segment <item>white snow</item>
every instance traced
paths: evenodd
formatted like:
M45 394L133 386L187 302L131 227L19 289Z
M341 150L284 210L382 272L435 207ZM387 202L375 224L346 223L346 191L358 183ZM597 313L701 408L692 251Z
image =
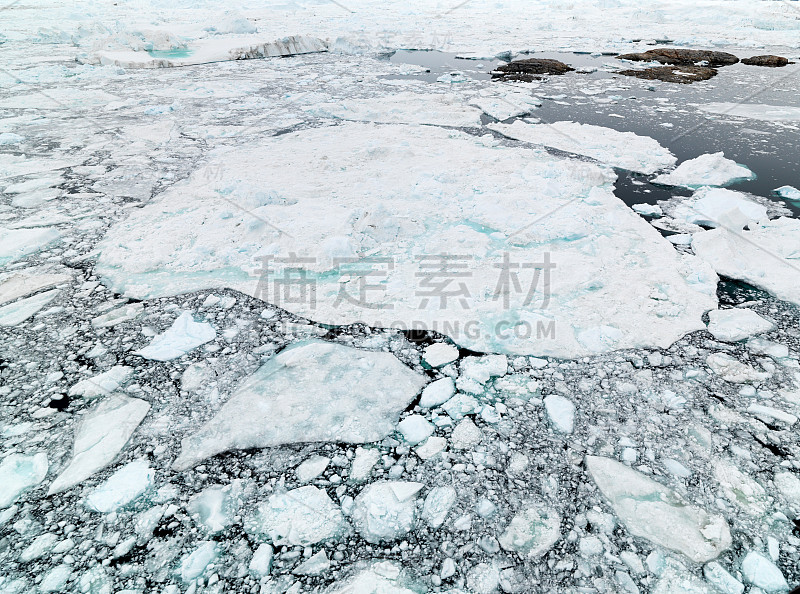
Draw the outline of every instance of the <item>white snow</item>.
M90 509L103 513L110 513L131 503L152 487L154 474L147 461L143 459L137 459L125 465L115 472L105 481L93 490L86 500L86 506Z
M707 104L701 105L697 108L707 113L775 122L786 121L800 121L800 107L745 103L714 102Z
M48 470L48 462L46 453L39 452L33 455L9 454L0 463L0 510L9 507L19 498L22 493L36 486L44 480Z
M692 250L701 258L710 264L720 275L746 282L762 289L783 300L800 306L800 267L797 263L797 256L800 252L800 220L782 217L755 226L751 225L749 230L733 233L721 228L694 234L692 238Z
M434 426L421 415L410 415L401 421L398 425L398 429L402 435L405 442L411 445L415 445L423 441L433 434L434 430Z
M455 385L453 379L449 377L445 377L434 381L426 386L423 390L420 399L419 405L424 408L432 408L441 405L451 398L455 393Z
M697 563L712 560L731 545L731 537L727 522L722 516L709 514L703 510L684 501L679 494L638 472L612 459L587 455L586 461L588 470L603 494L609 501L616 514L632 535L645 538L656 544L682 553Z
M693 159L685 161L672 171L655 177L652 181L654 183L673 186L680 186L694 189L704 186L724 186L740 181L754 179L755 175L749 168L725 157L723 152L705 154Z
M524 508L513 517L503 533L498 539L501 546L504 550L517 552L530 558L539 557L552 547L561 536L560 528L561 516L555 511L537 504L527 504Z
M190 312L184 311L166 331L162 334L155 336L149 345L135 352L139 356L149 359L160 361L165 361L177 358L182 356L191 350L216 338L216 332L210 324L203 322L196 322Z
M122 385L126 383L133 373L133 368L121 365L117 365L104 372L93 377L82 380L70 387L69 392L69 396L81 396L85 398L90 399L109 394L115 391Z
M351 519L357 531L366 541L374 544L397 540L413 529L417 511L415 494L424 487L421 483L411 482L378 482L367 485L355 499Z
M245 518L245 530L259 541L267 540L276 546L288 545L293 546L297 545L306 546L337 539L347 533L347 524L339 507L335 505L325 491L312 486L304 486L297 489L271 495L266 502L260 504L252 514Z
M789 586L780 569L765 556L755 551L750 551L746 556L742 562L742 572L747 582L769 593L788 592Z
M180 470L187 469L208 457L233 449L242 449L308 442L326 442L363 443L381 440L393 431L398 417L424 384L425 378L407 368L390 353L362 351L340 345L316 341L300 341L270 359L240 385L215 416L201 428L181 441L181 453L173 467Z
M607 165L641 173L650 174L675 164L676 159L669 150L663 147L654 139L629 132L622 132L604 127L568 121L548 123L530 124L518 120L510 124L491 124L487 126L507 137L521 141L550 147L572 153L589 157Z
M674 218L690 223L712 227L724 226L733 230L737 230L753 223L769 221L766 208L762 205L749 199L746 194L732 190L717 188L703 187L696 191L691 198L685 199L675 209L673 214Z
M58 296L61 291L57 289L52 289L11 303L0 307L0 326L13 326L18 325L38 312Z
M48 495L64 491L81 482L109 464L126 445L130 437L146 415L151 405L146 401L116 394L112 394L104 399L81 418L76 425L72 459L56 478L50 486Z
M706 266L691 257L679 255L660 234L613 195L611 172L590 164L556 158L538 150L497 146L495 141L439 128L348 123L265 138L244 149L222 150L185 182L177 183L112 227L101 244L97 272L117 292L139 298L172 295L204 288L228 287L253 294L315 321L335 325L364 321L384 327L399 323L447 331L459 344L481 351L573 357L618 348L668 345L689 331L702 328L701 315L716 304L716 278ZM420 257L450 252L457 244L469 274L448 287L469 296L466 309L458 299L420 298L420 275L431 269ZM507 250L510 263L544 264L545 252L553 252L549 303L546 299L544 271L534 284L533 269L521 270L517 279L523 291L503 288L499 267ZM316 298L283 303L275 280L288 268L304 269L315 282ZM342 290L355 299L361 283L378 281L386 288L368 292L369 310L340 297ZM362 276L351 274L348 284L336 273L335 258L354 258ZM289 253L315 260L311 263L282 263ZM274 256L264 283L259 257ZM395 266L379 268L374 258L389 258ZM272 162L267 178L262 163Z
M568 434L573 433L576 407L572 401L562 396L556 394L552 394L545 397L544 402L545 408L550 421L557 431Z
M762 317L752 310L740 308L732 308L721 310L712 310L709 314L708 331L718 340L729 342L737 342L758 334L768 332L774 329L776 325Z
M459 353L456 347L447 343L440 342L429 345L423 350L423 359L431 368L438 368L448 364L458 359Z

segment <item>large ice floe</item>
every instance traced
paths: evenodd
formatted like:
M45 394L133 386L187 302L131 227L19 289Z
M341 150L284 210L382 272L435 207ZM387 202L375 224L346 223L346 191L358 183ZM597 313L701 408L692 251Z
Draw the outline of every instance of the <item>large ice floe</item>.
M222 149L189 178L111 228L99 247L98 273L113 290L135 298L166 296L206 288L229 287L263 299L318 322L334 325L365 322L373 326L439 330L463 346L485 351L572 357L628 347L666 346L690 331L703 328L701 314L716 307L716 275L696 258L679 254L649 225L613 195L614 174L604 167L549 155L540 149L500 146L496 140L432 127L344 123L271 137L245 149ZM650 171L675 160L663 149L657 159L639 167Z
M717 102L701 105L698 108L702 111L712 114L745 118L775 122L787 122L800 121L800 107L762 104L740 103Z
M704 186L724 186L739 181L753 179L755 176L749 168L724 157L724 152L705 154L682 163L673 171L658 176L652 180L654 183L692 188L698 188Z
M800 220L782 217L756 225L750 225L749 229L735 232L723 227L693 234L691 243L693 251L712 266L720 275L746 282L769 292L780 299L800 305Z
M611 166L642 173L651 174L675 164L677 159L669 150L663 147L654 139L629 132L622 132L604 127L568 121L562 121L550 123L528 123L518 120L510 124L489 124L489 128L503 135L513 139L590 157Z
M272 446L303 442L326 442L362 443L378 441L391 433L400 414L413 399L425 383L425 378L406 367L391 354L360 351L350 347L317 341L310 341L293 345L267 361L235 391L219 412L199 430L182 441L180 455L173 465L178 469L186 469L209 457L229 450Z

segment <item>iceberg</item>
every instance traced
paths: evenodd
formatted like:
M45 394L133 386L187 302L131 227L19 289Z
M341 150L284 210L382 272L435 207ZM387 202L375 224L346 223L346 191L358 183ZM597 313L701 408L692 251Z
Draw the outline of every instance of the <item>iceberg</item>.
M629 132L621 132L605 127L568 121L532 124L517 120L511 124L489 124L489 128L509 138L533 144L546 146L567 152L589 157L607 165L645 174L651 174L657 171L674 165L677 159L669 150L663 147L654 139Z
M800 190L792 186L787 185L778 188L774 190L777 195L785 199L796 203L800 203Z
M96 272L113 291L140 299L167 296L208 288L228 287L255 296L304 317L333 326L360 322L379 327L414 327L445 332L461 345L477 351L575 357L622 348L668 346L688 332L704 328L701 315L716 305L716 276L701 260L678 254L667 240L614 196L611 171L588 163L554 157L532 148L498 146L493 139L433 127L342 123L270 137L242 149L222 149L185 182L177 183L112 227L100 244ZM452 281L426 278L442 268L460 275ZM267 178L262 163L273 163Z
M731 546L732 540L728 525L724 517L710 514L699 508L686 503L677 493L633 469L610 458L587 456L586 461L588 470L603 494L608 500L619 518L633 535L645 538L657 545L682 553L694 562L701 563L714 559Z
M719 275L749 283L770 293L780 299L800 306L800 267L797 263L800 252L800 220L783 217L751 226L749 230L734 233L722 228L693 234L691 245L694 253L712 266Z
M725 186L740 181L755 179L755 174L747 167L725 157L723 152L705 154L693 159L685 161L672 171L655 177L652 182L658 184L674 186L680 186L695 189L704 186Z
M316 442L362 443L378 441L393 432L398 418L425 383L425 378L406 367L390 353L362 351L341 345L312 340L298 342L270 359L240 385L218 413L199 430L181 441L181 453L172 466L176 469L184 470L211 456L230 450L269 447L285 444Z
M297 489L272 495L251 514L245 518L245 530L257 540L270 542L275 546L307 546L338 539L347 533L348 527L340 508L334 504L326 492L313 486L304 486Z
M48 469L47 455L43 453L38 453L31 456L16 454L11 454L5 457L0 464L0 509L8 508L19 498L22 493L38 485L46 476Z
M162 334L155 336L149 345L134 353L144 358L160 361L165 361L177 358L182 356L191 350L216 338L216 332L210 324L203 322L195 322L190 312L182 312L169 329Z
M86 479L112 462L127 443L130 437L149 411L151 405L146 401L117 394L112 394L104 399L92 409L78 422L75 433L72 459L51 484L47 495L51 495L66 490Z

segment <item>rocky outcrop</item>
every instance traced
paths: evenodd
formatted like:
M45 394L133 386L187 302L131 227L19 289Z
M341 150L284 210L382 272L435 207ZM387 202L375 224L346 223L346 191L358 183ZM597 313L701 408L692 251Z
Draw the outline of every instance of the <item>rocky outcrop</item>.
M784 57L773 55L761 55L748 58L742 59L742 63L748 65L768 67L783 67L790 63L788 59Z
M677 49L678 48L659 48L640 53L635 53L620 55L618 59L637 61L655 61L665 64L687 66L691 66L701 62L708 66L715 67L731 65L739 62L739 58L730 53L705 50Z
M553 59L531 58L511 62L500 66L491 74L495 78L499 78L530 81L543 75L562 75L575 69L564 63Z
M632 69L619 71L618 74L649 80L660 80L666 82L685 84L689 84L700 81L707 80L716 76L717 70L713 68L697 66L663 66L639 70Z

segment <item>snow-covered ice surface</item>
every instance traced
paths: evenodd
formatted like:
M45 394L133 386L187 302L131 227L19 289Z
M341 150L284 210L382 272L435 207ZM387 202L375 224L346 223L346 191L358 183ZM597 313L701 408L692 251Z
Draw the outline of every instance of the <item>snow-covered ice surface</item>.
M683 86L622 76L615 54L673 44L751 54L800 55L797 2L739 0L615 1L384 2L176 3L44 2L4 6L0 42L0 373L0 592L310 593L785 592L800 583L800 366L797 198L800 136L795 63L775 70L736 63L710 80ZM529 82L491 80L496 65L525 56L561 59L578 70ZM466 257L447 285L416 257L446 254ZM533 304L524 300L546 252L555 266L546 292L541 275Z

